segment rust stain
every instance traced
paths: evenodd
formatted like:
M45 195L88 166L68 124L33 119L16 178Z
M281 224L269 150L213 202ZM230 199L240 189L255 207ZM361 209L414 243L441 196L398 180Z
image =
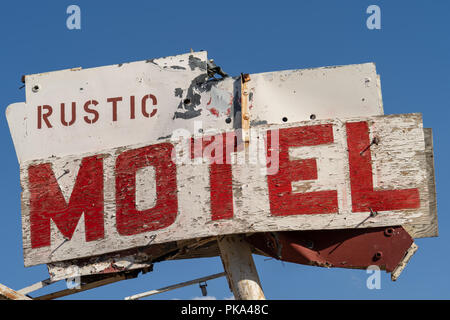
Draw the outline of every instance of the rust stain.
M0 300L30 300L32 299L28 297L19 293L12 289L1 284L0 285Z
M208 111L212 114L217 117L219 117L219 113L216 108L213 107L213 108L208 109Z

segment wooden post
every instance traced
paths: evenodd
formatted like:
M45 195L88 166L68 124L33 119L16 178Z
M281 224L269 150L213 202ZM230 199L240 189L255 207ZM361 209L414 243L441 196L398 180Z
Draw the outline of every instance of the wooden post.
M230 288L234 295L236 300L265 300L265 298L252 256L250 245L239 235L226 235L228 236L218 237L218 243L221 257L227 277Z
M1 284L0 285L0 300L32 300L32 299L23 294L20 293L8 287Z
M223 265L226 273L229 286L234 295L235 299L240 300L266 300L264 295L253 259L251 249L249 243L245 241L242 235L229 235L218 237L218 244ZM249 74L241 74L241 102L242 130L244 146L248 154L249 137L250 117L248 107L248 95L247 82L251 80Z
M249 94L247 86L247 82L251 80L249 74L241 74L241 114L242 120L241 118L243 140L244 142L245 148L247 148L249 144L250 136L249 137L250 121L250 117L248 104Z

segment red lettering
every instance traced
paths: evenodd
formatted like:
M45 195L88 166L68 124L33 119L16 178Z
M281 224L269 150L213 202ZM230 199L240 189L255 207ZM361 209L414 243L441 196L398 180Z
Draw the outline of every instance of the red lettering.
M61 103L61 123L65 126L70 126L75 123L76 119L76 103L74 102L72 102L72 113L70 122L67 122L65 118L65 104L63 103Z
M155 96L151 94L149 95L145 95L142 99L142 114L146 117L152 117L156 114L157 110L155 107L150 114L146 111L146 103L147 99L151 99L154 107L157 103L157 100Z
M172 162L171 157L173 146L169 143L164 143L126 151L117 157L116 164L116 221L119 234L124 235L133 235L149 231L159 230L167 227L175 221L178 211L176 165ZM151 165L155 168L156 184L156 191L157 199L154 207L146 210L141 211L137 210L135 201L136 187L136 174L137 170Z
M338 211L337 194L337 190L308 192L304 193L293 193L291 183L293 181L317 179L317 165L315 159L295 160L289 160L289 147L312 146L331 143L334 141L333 134L332 125L327 124L325 125L320 125L281 129L279 131L279 170L277 174L267 175L271 214L277 216L307 214L317 214L334 213ZM271 131L267 131L267 159L270 160L271 149L269 148L270 144ZM271 166L268 162L267 167Z
M52 113L53 111L51 106L47 105L42 105L44 106L38 106L37 121L37 128L40 129L42 128L42 121L43 119L48 128L52 128L52 126L49 121L48 118ZM42 109L48 110L46 114L42 114Z
M135 119L135 96L130 96L130 119Z
M217 155L214 148L209 155L205 155L204 150L210 145L214 143L219 136L215 136L204 138L200 138L195 141L191 138L191 158L202 157L208 156L210 160L210 196L212 220L216 220L233 218L233 203L232 180L231 151L232 152L236 151L235 142L235 138L236 136L234 132L229 132L221 135L220 150Z
M419 192L417 188L411 189L389 190L384 190L374 191L373 185L372 162L370 148L366 148L370 145L369 131L367 122L354 122L346 124L350 175L352 202L352 212L367 212L371 209L374 211L381 211L419 208L420 204ZM364 149L365 151L361 154Z
M68 205L66 202L49 163L33 165L28 168L30 197L30 218L31 244L32 248L44 247L51 245L51 225L50 220L53 220L59 230L66 238L71 239L75 229L82 214L84 213L86 237L86 241L92 241L104 238L103 205L103 160L97 156L83 158Z
M113 121L117 121L117 102L122 101L122 97L116 97L114 98L109 98L108 97L107 102L112 102L112 104L113 118L112 116Z
M84 117L85 122L89 124L92 124L96 122L99 118L99 112L94 109L89 108L89 105L93 104L91 105L97 106L98 104L99 103L95 100L89 100L84 104L84 108L85 112L89 113L94 115L93 119L89 119L88 115Z

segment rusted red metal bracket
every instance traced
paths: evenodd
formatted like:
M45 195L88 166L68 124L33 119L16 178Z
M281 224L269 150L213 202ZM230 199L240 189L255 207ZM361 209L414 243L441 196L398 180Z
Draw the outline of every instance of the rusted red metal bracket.
M369 266L374 265L387 272L393 272L391 279L395 280L417 248L411 236L400 226L362 229L327 230L282 232L270 233L257 233L247 237L247 241L260 251L274 258L284 261L313 266L348 268L365 269Z

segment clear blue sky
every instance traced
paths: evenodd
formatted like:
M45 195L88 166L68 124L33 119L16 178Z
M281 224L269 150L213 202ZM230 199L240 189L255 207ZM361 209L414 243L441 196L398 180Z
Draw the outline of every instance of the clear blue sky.
M382 290L370 290L366 288L367 273L363 270L324 269L281 262L254 256L266 297L272 299L450 299L450 256L448 252L450 219L448 215L450 210L450 166L449 120L450 116L450 1L379 1L375 0L259 1L112 1L19 1L5 0L0 3L0 105L4 111L10 103L25 101L24 90L19 90L21 75L82 66L86 68L184 53L190 50L205 50L229 74L249 73L370 62L375 62L381 78L385 114L423 112L425 127L433 127L440 236L436 238L418 239L419 250L397 282L391 283L389 275L382 272ZM4 112L0 119L1 168L0 193L2 207L0 213L0 283L18 289L48 277L45 265L23 268L20 204L19 168ZM153 272L135 279L73 295L69 299L119 299L132 294L222 271L222 265L219 258L157 263ZM197 285L156 296L151 299L191 299L201 295ZM366 7L375 3L381 7L381 30L369 30L366 26ZM66 9L72 3L81 7L81 30L67 30L66 25ZM208 282L208 294L221 300L231 296L225 278ZM65 286L58 284L36 293L43 294Z

